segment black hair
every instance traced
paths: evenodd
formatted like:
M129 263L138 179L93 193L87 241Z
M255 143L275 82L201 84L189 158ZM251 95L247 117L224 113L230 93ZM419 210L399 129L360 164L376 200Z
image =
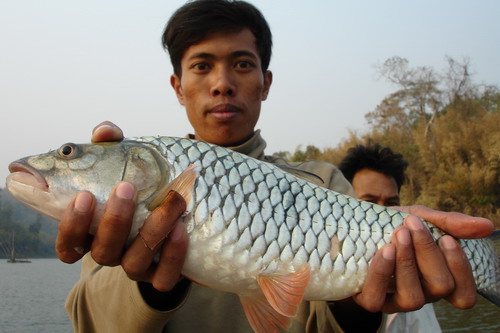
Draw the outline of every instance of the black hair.
M349 149L347 154L338 166L347 180L352 183L352 179L357 172L363 169L370 169L374 171L379 172L391 177L396 181L399 191L405 179L405 170L408 165L408 162L404 160L402 155L394 152L388 147L383 147L379 144L375 144L370 146L358 145Z
M196 0L187 3L181 7L172 15L165 28L162 38L163 47L169 52L170 58L175 74L181 76L181 60L186 50L191 46L202 41L209 34L222 31L233 32L238 32L246 28L252 32L256 39L256 46L260 57L262 69L265 74L267 70L270 62L272 50L272 35L268 24L261 12L254 6L244 1L226 0Z

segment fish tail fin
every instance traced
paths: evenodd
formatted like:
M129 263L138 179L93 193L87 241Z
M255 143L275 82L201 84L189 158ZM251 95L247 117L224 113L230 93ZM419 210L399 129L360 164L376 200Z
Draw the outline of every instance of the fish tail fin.
M478 293L482 296L498 306L500 306L500 230L495 230L492 235L487 238L488 242L491 246L490 252L492 257L490 262L487 268L487 272L486 277L491 276L491 283L485 287L482 288L478 285ZM476 276L476 282L478 279Z

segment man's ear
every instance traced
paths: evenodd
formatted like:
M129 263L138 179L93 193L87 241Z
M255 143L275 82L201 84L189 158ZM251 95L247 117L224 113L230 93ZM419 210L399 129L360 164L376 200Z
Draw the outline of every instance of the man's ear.
M271 71L266 71L264 74L264 85L262 95L262 101L264 101L267 99L272 82L273 76Z
M170 83L171 85L174 90L179 102L182 105L184 105L184 98L181 83L180 77L175 74L172 74L170 78Z

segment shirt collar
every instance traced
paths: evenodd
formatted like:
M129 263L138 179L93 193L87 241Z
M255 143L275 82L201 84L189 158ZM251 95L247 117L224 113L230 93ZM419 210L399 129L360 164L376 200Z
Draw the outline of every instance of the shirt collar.
M267 145L265 141L260 134L260 130L256 130L251 138L245 142L240 145L225 147L232 150L254 158L259 159L263 159L265 154L264 155L264 151ZM194 134L189 134L186 136L190 139L195 139Z

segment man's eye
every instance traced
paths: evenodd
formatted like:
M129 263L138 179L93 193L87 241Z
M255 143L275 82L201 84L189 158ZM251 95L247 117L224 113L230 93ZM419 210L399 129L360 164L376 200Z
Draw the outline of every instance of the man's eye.
M253 68L253 63L252 63L248 61L239 61L238 63L237 61L236 67L243 69L246 69Z
M209 67L207 63L201 62L202 63L197 63L192 66L192 68L193 68L199 71L205 71L209 69Z

